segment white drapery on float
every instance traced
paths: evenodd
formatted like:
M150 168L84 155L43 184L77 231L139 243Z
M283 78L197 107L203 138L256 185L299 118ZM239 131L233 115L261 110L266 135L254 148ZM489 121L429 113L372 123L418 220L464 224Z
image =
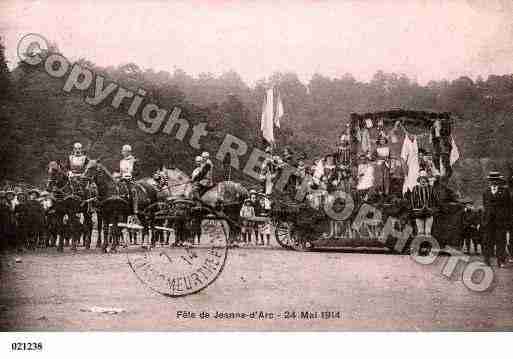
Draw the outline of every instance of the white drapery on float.
M273 86L266 91L266 95L265 99L263 103L261 119L261 130L264 138L268 143L272 145L275 141L274 134L274 126L280 128L280 121L284 114L284 109L280 94ZM275 100L275 91L277 92L276 101Z

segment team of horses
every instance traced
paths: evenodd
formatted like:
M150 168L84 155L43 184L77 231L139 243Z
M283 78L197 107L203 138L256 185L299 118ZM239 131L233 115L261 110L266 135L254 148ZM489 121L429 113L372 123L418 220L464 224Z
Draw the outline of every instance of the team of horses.
M153 245L164 236L164 232L155 228L172 228L176 234L175 243L182 243L188 238L198 236L199 226L198 217L193 215L186 217L171 219L158 218L157 213L165 205L171 201L178 203L190 202L193 207L206 207L211 211L215 211L232 224L229 235L236 236L238 231L237 220L242 203L249 193L241 184L231 181L222 181L207 190L202 194L199 202L193 200L192 182L187 174L177 169L166 169L167 186L161 187L154 179L147 177L132 182L132 191L127 191L126 186L105 167L99 159L90 159L81 175L69 178L64 170L57 162L53 161L48 165L48 188L53 195L51 208L46 211L46 224L52 224L47 231L53 243L59 237L58 248L63 249L63 239L70 237L73 249L82 237L85 247L90 248L93 229L93 214L96 213L98 234L95 245L106 252L110 245L110 251L115 251L120 244L122 233L120 225L135 219L142 228L143 243L146 240ZM133 205L133 190L137 192L137 211ZM165 239L169 243L169 231Z

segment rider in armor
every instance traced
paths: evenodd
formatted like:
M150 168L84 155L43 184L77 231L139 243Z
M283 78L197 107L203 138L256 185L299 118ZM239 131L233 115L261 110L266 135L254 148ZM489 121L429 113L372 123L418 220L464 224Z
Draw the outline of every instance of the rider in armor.
M132 149L129 144L125 144L122 148L122 158L119 163L120 175L120 183L124 183L129 192L132 199L133 210L134 214L138 214L138 198L137 191L135 187L135 178L137 174L137 160L131 153Z
M87 155L83 154L82 144L78 142L73 145L73 153L68 156L66 167L72 188L72 193L81 195L84 187L79 181L87 165L88 161Z
M86 167L88 160L87 156L83 153L82 144L78 142L73 145L73 153L68 156L67 163L66 167L68 171L68 177L71 178L76 177L81 175Z

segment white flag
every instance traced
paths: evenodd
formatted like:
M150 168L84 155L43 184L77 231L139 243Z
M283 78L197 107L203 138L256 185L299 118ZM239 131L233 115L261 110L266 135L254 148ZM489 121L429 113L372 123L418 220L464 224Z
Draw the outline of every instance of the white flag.
M275 117L274 122L276 126L276 127L280 128L280 119L283 117L284 113L283 103L282 102L281 95L278 91L277 104L276 114Z
M454 140L453 136L451 136L451 144L452 146L449 158L451 167L457 160L458 160L460 155L459 152L458 148Z
M273 122L273 117L274 113L273 108L274 101L273 96L273 88L269 88L266 93L266 98L263 103L261 121L261 130L266 141L270 143L274 143Z

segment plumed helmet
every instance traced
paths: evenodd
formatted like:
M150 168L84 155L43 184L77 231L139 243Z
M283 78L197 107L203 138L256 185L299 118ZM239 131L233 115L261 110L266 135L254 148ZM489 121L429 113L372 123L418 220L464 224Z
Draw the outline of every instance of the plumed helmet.
M124 144L126 145L123 145L122 150L124 152L130 152L132 151L132 147L128 144Z
M78 142L75 142L73 146L74 150L81 150L82 148L82 144Z

